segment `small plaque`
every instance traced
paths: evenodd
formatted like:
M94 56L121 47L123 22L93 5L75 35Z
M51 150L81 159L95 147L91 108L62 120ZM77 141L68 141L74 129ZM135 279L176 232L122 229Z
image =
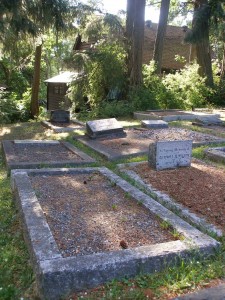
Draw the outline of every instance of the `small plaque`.
M49 113L51 114L50 117L50 121L54 123L70 123L70 112L65 110L53 110Z
M125 135L123 128L120 124L115 118L110 118L112 119L103 119L99 120L89 121L86 123L86 133L89 137L94 138L100 137L108 135L113 134Z
M180 141L160 141L149 145L149 155L148 159L149 165L157 170L161 170L173 168L183 167L187 167L191 165L192 144L192 140L184 140Z

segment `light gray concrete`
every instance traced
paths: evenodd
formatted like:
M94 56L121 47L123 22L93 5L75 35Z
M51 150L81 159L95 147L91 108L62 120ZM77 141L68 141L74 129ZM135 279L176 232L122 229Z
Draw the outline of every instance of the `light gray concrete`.
M152 129L167 128L168 128L168 123L162 120L142 120L141 123L142 127Z
M38 290L42 299L55 300L67 295L73 292L87 289L106 282L115 278L131 277L141 273L152 273L161 270L169 265L175 265L181 258L186 259L195 255L203 257L213 253L220 245L217 241L197 230L157 202L106 168L100 168L55 169L23 170L12 170L11 175L11 184L15 200L19 209L24 226L25 235L31 255L37 280ZM104 176L134 198L162 220L169 222L174 229L184 237L184 239L160 244L143 246L119 251L113 251L98 253L91 255L85 255L81 257L71 257L63 258L60 253L48 225L37 198L32 188L29 177L38 174L44 175L63 174L91 173L98 171Z
M174 141L159 141L155 143L151 143L149 147L148 162L150 166L159 171L160 170L182 167L186 167L190 166L191 162L192 148L192 140L176 140Z
M219 284L219 285L215 287L207 288L200 290L196 292L185 295L171 299L174 300L225 300L225 283L223 284Z
M204 153L206 157L214 161L219 162L225 163L225 147L216 147L214 148L208 148L204 150Z

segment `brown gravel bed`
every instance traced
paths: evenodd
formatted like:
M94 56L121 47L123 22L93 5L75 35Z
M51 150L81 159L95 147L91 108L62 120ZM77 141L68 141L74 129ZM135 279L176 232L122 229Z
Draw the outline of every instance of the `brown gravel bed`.
M127 136L126 138L102 139L104 138L98 139L99 143L105 146L109 147L114 150L121 150L119 151L127 150L129 151L132 147L132 151L137 151L140 149L146 149L149 145L149 143L157 141L170 140L192 140L199 143L217 141L220 139L214 136L193 131L181 128L166 128L164 129L134 129L126 130Z
M30 144L14 144L12 141L14 151L15 159L16 161L21 162L36 162L45 161L49 162L65 160L63 161L82 161L83 159L78 155L71 151L62 144L56 144L52 145L50 144L46 145Z
M127 194L98 172L90 174L56 175L33 176L30 178L51 230L61 252L64 257L78 255L85 255L103 251L122 250L121 242L127 244L129 248L145 245L154 244L174 240L174 237L166 230L162 229L157 218L143 206L135 201Z
M80 129L84 129L84 126L74 123L75 122L65 123L49 122L50 125L57 127L63 128L67 128L78 129L76 130Z
M136 166L129 167L129 169L134 171L142 178L145 183L149 183L155 188L167 194L177 202L182 204L188 208L188 209L201 217L205 217L207 221L222 229L225 234L225 174L224 169L220 169L214 166L195 160L191 163L191 167L177 168L179 169L156 171L149 167L147 162L144 164L140 164Z

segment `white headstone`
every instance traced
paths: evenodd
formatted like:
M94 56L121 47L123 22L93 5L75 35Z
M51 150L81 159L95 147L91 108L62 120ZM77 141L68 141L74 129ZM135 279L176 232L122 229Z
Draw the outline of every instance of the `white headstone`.
M180 140L178 141L159 141L155 143L150 144L149 149L149 154L148 159L149 165L157 170L161 170L180 167L186 167L191 165L192 144L192 140Z

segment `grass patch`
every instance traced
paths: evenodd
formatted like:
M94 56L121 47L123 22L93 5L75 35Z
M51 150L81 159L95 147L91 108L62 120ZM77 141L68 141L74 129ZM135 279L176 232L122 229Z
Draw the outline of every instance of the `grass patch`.
M0 198L0 299L18 299L28 293L28 295L33 282L33 274L32 269L29 263L29 255L23 239L21 227L19 223L19 216L12 202L12 196L10 186L9 178L7 178L5 169L3 167L1 159L0 170L0 191L1 189ZM2 158L2 152L0 155Z

